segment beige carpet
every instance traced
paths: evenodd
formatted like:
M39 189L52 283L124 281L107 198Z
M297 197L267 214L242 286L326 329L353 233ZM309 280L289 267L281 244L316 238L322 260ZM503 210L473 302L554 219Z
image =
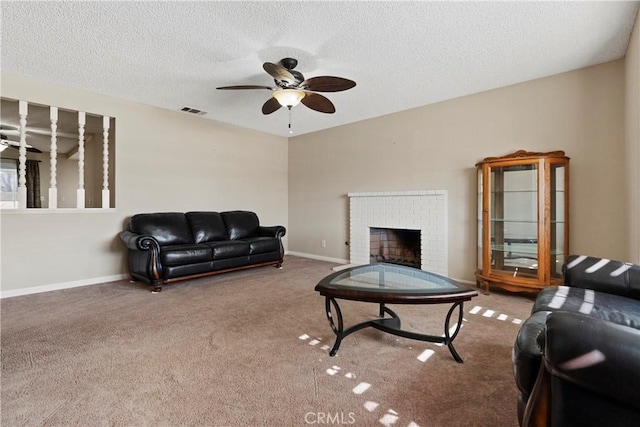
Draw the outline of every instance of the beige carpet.
M312 290L319 280L330 273L335 264L288 256L282 270L266 267L169 285L159 294L151 294L145 285L124 281L0 300L2 373L1 380L1 426L295 426L318 425L393 426L516 426L516 400L511 361L511 347L519 327L518 319L525 320L532 304L532 298L495 291L489 296L481 295L465 305L463 327L454 344L466 363L456 364L445 346L405 339L367 328L345 338L336 357L327 356L334 337L324 313L324 299ZM447 306L394 306L405 327L420 332L440 334ZM376 304L341 302L346 326L377 316Z

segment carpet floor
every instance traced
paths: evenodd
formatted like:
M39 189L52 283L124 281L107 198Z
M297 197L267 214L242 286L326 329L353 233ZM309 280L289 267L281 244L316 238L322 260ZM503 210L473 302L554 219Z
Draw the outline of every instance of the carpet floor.
M287 255L283 269L266 267L166 285L161 293L152 294L146 285L124 281L4 299L0 301L1 337L1 426L262 426L352 425L357 426L517 426L516 395L511 359L512 346L521 322L527 318L533 301L530 296L493 291L465 303L463 326L454 343L465 363L457 364L445 346L397 337L369 328L345 337L335 358L327 354L335 338L324 313L324 300L313 287L337 264ZM440 335L448 305L392 305L406 329ZM340 301L346 326L377 316L376 304Z

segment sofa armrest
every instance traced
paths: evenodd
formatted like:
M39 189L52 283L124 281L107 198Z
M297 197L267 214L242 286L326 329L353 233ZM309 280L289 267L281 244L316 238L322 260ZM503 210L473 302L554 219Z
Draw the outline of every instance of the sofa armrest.
M286 228L282 226L259 226L257 231L258 237L271 237L282 238L286 233Z
M570 255L563 266L564 281L566 286L588 289L640 300L640 265L618 261L580 255Z
M564 312L553 312L548 315L545 333L540 335L540 344L543 349L545 367L552 375L586 390L595 395L604 396L627 407L631 407L640 412L640 400L636 394L640 386L640 330L597 319L583 314Z
M119 236L129 251L129 271L132 277L144 280L153 285L159 291L162 280L163 267L160 259L161 247L157 239L152 236L137 234L126 230L121 232Z
M123 231L119 234L121 239L125 245L129 250L146 250L155 249L158 251L160 250L160 246L157 240L153 236L147 235L142 235L138 234L128 231Z

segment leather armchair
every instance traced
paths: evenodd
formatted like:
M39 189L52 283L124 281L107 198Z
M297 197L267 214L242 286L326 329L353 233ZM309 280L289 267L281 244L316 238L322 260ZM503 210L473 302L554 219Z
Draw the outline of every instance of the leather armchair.
M520 425L569 426L624 426L638 425L640 421L640 313L640 265L592 257L571 255L564 266L565 286L546 287L537 297L530 317L522 325L514 345L514 374L518 391L518 412Z

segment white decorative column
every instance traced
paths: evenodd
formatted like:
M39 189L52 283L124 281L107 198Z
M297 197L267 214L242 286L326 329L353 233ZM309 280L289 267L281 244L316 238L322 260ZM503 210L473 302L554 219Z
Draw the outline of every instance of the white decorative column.
M50 179L49 198L48 209L57 209L57 131L58 111L58 107L50 107L51 138L50 151Z
M25 101L19 101L19 115L20 131L19 154L18 200L18 208L21 209L27 208L27 199L26 176L26 129L28 109L28 103Z
M78 149L79 163L78 161L79 179L77 193L77 209L85 209L85 200L84 177L84 142L85 112L78 112L78 120L79 142Z
M102 208L110 208L109 174L109 150L108 146L109 140L110 116L103 116L103 178L102 201Z

